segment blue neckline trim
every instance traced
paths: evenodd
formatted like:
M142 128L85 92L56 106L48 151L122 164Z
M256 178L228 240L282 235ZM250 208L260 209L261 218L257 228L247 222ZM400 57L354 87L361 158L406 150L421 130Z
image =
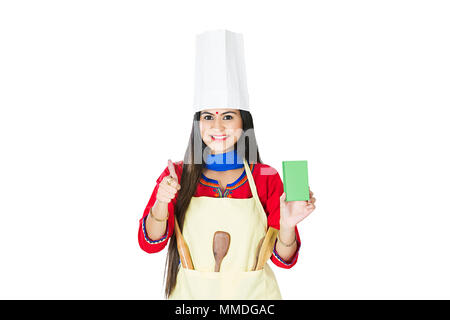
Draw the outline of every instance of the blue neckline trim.
M237 184L246 176L246 173L245 168L243 172L241 175L237 180L230 184L227 184L226 189L229 187L235 186ZM207 177L202 173L201 172L201 176L205 181L213 183L219 185L218 181L214 179L211 179ZM250 164L250 170L252 174L256 165L256 164ZM211 187L213 186L208 186ZM215 188L214 186L213 188Z
M227 184L227 187L230 187L235 185L243 179L246 173L245 168L244 170L241 175L241 176L236 179L233 183L229 184ZM217 184L219 184L217 180L213 179L211 179L207 177L202 173L202 178L206 181L211 182Z
M236 148L228 152L219 154L209 154L205 162L206 169L217 171L225 171L234 169L243 168L244 167L243 160L237 153Z

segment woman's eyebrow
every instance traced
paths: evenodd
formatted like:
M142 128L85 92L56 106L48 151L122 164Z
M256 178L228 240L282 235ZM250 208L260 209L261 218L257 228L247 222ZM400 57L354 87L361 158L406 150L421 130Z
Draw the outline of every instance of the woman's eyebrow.
M232 111L227 111L225 112L224 112L220 115L223 115L227 113L229 113L238 114L236 112Z
M213 113L205 111L204 110L201 114L201 115L206 114L214 115L213 114ZM227 111L220 114L223 115L227 113L230 113L237 114L236 112L232 111Z

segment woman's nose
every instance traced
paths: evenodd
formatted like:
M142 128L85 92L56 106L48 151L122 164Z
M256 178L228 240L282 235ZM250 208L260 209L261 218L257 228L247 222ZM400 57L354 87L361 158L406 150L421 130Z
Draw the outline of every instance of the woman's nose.
M222 119L221 119L218 117L217 117L214 122L213 127L216 129L223 129L224 127L224 125Z

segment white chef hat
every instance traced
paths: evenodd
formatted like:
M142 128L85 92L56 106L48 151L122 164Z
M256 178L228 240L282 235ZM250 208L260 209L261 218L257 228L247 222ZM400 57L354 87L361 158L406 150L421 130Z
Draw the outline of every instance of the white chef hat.
M196 42L195 78L194 101L194 112L212 108L224 108L239 109L249 111L249 104L244 53L243 35L226 30L219 30L207 31L197 35Z

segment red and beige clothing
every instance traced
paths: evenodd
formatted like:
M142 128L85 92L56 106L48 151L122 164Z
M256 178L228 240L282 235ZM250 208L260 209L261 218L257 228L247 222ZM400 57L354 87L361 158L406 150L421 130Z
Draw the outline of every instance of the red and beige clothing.
M279 229L280 211L280 197L283 192L283 183L277 171L273 168L265 164L257 163L249 165L256 185L259 198L267 216L267 225ZM155 240L151 240L148 236L145 229L145 222L151 208L155 202L159 184L163 178L169 174L169 169L166 167L156 182L156 185L152 193L139 224L138 240L141 249L149 253L156 253L164 249L173 233L174 227L174 208L178 195L168 204L169 218L167 222L166 233L159 239ZM196 197L205 196L210 197L247 198L252 198L250 187L244 170L240 177L234 182L227 185L226 189L222 191L217 181L209 178L202 174L194 196ZM279 267L288 269L293 267L297 262L300 245L301 244L297 226L295 230L298 245L297 249L292 258L288 261L283 260L276 251L275 248L271 257L272 262ZM179 182L181 179L183 161L174 163Z

